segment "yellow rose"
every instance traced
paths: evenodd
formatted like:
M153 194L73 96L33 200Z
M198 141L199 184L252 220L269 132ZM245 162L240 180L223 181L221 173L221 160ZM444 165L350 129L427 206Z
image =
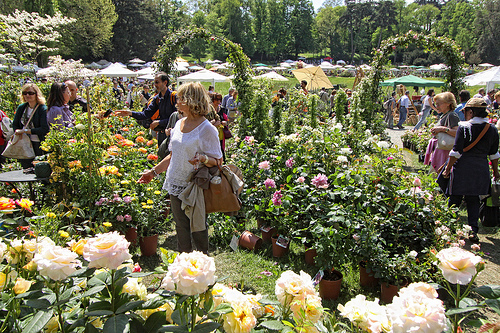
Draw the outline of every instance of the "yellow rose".
M61 230L58 232L61 237L64 238L68 238L70 236L68 232Z
M153 192L155 193L153 194L160 195L161 193L161 191L157 190Z
M30 289L32 282L30 281L28 281L22 278L17 278L16 282L13 288L13 290L16 295L21 294L26 292Z
M110 228L108 227L112 227L112 223L108 222L104 222L103 225L104 226Z
M148 205L152 205L154 203L153 200L149 199L148 198L147 203Z
M55 333L59 332L59 325L58 318L53 316L45 326L45 328L44 332L47 333Z
M49 218L55 218L56 216L56 214L52 212L50 212L46 214L46 217Z
M79 255L82 255L84 247L87 242L87 239L81 239L77 242L73 241L69 243L68 244L71 250Z
M28 271L32 272L36 271L37 267L34 261L33 260L31 261L24 266L23 265L23 269L24 269Z

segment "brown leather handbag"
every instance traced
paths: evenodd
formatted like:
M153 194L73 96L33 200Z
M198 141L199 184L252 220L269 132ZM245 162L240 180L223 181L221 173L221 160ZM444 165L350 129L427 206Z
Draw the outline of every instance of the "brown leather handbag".
M225 165L223 166L219 166L216 174L211 177L209 188L203 190L204 195L205 207L206 213L222 212L227 214L239 211L241 208L241 202L238 196L242 189L242 185L238 188L234 190L235 187L230 184L231 177L238 177L233 181L238 181L242 184L242 172L239 168L233 165Z

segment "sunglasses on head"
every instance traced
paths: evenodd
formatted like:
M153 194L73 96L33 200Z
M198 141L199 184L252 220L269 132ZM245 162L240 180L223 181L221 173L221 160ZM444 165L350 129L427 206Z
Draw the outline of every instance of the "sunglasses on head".
M22 95L29 95L31 96L36 95L36 92L30 91L24 91L23 90Z

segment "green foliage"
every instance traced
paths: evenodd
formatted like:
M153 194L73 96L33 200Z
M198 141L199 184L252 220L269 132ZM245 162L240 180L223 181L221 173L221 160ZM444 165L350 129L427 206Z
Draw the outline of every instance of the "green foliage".
M270 92L269 88L264 86L260 86L260 88L254 92L254 96L251 102L250 115L251 113L250 127L253 131L253 135L257 141L264 142L270 139L272 140L275 134L269 131L271 125L268 114L271 106Z
M340 124L345 125L345 117L348 104L347 96L346 92L342 89L340 89L336 94L334 100L334 108L333 110L338 123L342 123Z

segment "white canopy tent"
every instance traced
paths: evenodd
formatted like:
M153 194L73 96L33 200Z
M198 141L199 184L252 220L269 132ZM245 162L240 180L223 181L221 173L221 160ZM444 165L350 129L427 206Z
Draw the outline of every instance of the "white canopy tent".
M153 75L155 72L153 68L151 67L146 67L134 72L138 75Z
M219 74L209 70L204 69L197 72L191 73L177 78L177 84L178 86L181 81L182 83L189 82L212 82L215 87L215 82L226 82L231 80L227 77Z
M500 84L500 66L497 66L484 71L464 77L464 83L469 86L480 85L486 85L486 92L494 88L495 84Z
M138 74L128 69L121 64L119 63L115 63L101 70L96 74L111 77L134 77Z
M495 66L489 63L482 63L477 66L482 67L493 67Z
M447 66L445 64L441 63L442 64L434 64L429 67L432 70L443 70L447 69Z
M252 77L255 79L267 79L275 81L290 81L287 78L279 74L274 71L272 71L258 76Z

